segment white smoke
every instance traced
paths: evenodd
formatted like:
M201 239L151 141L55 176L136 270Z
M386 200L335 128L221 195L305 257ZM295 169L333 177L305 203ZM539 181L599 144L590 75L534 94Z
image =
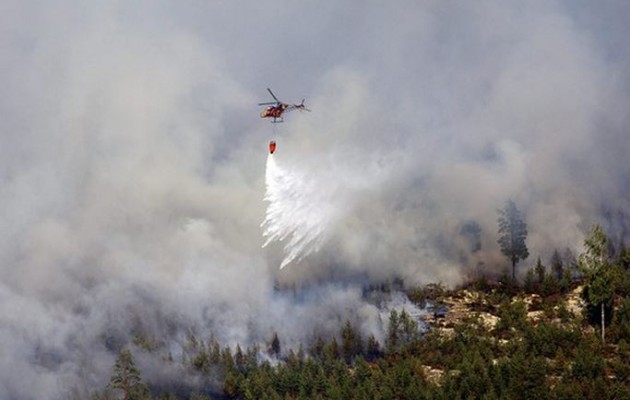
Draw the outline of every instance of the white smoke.
M549 256L555 247L576 249L591 224L610 214L622 232L630 232L630 172L627 110L630 103L630 51L628 46L630 3L555 1L522 4L492 0L475 3L401 1L384 8L380 2L346 2L324 6L318 2L176 2L97 0L79 6L68 0L37 2L6 0L0 4L0 86L0 341L0 399L60 399L74 385L96 388L105 386L118 350L129 342L130 331L144 333L176 349L190 326L225 343L246 345L266 340L277 329L286 348L305 342L316 328L333 333L348 315L367 333L379 331L378 309L364 300L360 283L402 277L406 283L457 283L469 267L500 268L506 264L496 245L496 209L511 196L527 217L531 258ZM266 85L288 103L305 97L312 113L290 116L284 126L292 130L273 157L276 193L265 202L265 155L256 144L266 123L259 118L255 103L266 99ZM481 250L472 255L463 225L477 223ZM278 281L305 283L293 293L275 291ZM144 379L160 381L143 364ZM262 228L269 234L261 241L260 222L272 213ZM277 270L285 260L291 267ZM267 253L260 246L268 239Z

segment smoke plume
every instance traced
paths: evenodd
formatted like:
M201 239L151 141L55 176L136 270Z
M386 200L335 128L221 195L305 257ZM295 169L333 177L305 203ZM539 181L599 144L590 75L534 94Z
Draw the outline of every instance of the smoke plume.
M363 286L402 278L407 285L440 282L453 286L477 270L500 271L508 265L496 244L496 211L510 197L524 214L529 230L527 244L532 258L548 259L555 248L578 251L591 224L601 222L616 242L628 236L630 205L628 114L630 87L629 6L624 0L601 3L562 0L528 4L505 2L402 1L384 7L382 2L234 2L93 1L83 4L62 0L35 2L7 0L0 5L0 337L0 399L62 399L72 390L88 391L106 386L118 351L132 346L145 381L178 380L179 372L163 368L159 360L169 354L180 361L189 333L243 347L268 340L277 331L286 348L307 342L315 332L335 334L345 319L382 339L381 307L365 299ZM312 113L289 113L277 133L260 116L255 104L268 100L266 86L287 104L305 100ZM134 337L150 337L161 344L158 353L147 354L134 347ZM278 140L279 150L266 161L268 140Z

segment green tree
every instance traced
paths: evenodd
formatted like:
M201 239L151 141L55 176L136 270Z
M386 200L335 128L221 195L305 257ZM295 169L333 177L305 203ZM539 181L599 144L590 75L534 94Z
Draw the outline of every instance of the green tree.
M237 343L236 349L235 351L234 360L236 368L240 371L244 371L246 359L241 347L240 348L240 344Z
M555 274L550 273L545 275L543 281L540 293L543 297L546 297L558 294L561 292L561 282L556 278Z
M341 332L342 342L342 353L344 358L347 363L351 363L351 362L355 357L363 352L363 348L362 339L359 331L356 330L351 324L347 319Z
M622 339L629 340L630 336L630 297L625 297L622 301L615 313L612 323L612 334L613 338L618 340Z
M123 400L139 400L147 398L149 393L147 386L141 380L140 372L135 365L132 354L128 349L122 350L117 359L113 368L113 373L109 385L113 389L117 389L123 392Z
M534 269L529 269L527 270L524 281L523 286L524 291L527 293L533 293L537 292L538 288L538 285L536 281Z
M399 339L401 343L406 346L414 342L419 337L418 328L418 323L403 309L400 314L399 319Z
M367 361L373 361L382 355L382 350L381 352L380 344L373 334L368 337L366 348L366 355Z
M498 229L499 237L498 241L502 253L512 262L512 278L515 279L515 267L518 261L527 259L529 253L525 242L527 235L527 226L523 219L521 212L517 209L515 204L512 200L508 200L504 208L498 211L500 215L498 219L499 231Z
M398 311L393 308L390 312L388 328L388 332L386 340L386 349L388 354L394 353L398 347L400 340L400 323Z
M315 358L323 358L324 356L324 351L326 344L323 338L319 335L317 335L314 340L313 343L310 348L310 354Z
M339 346L337 340L333 337L331 341L324 349L324 356L327 362L331 363L338 360L340 356L340 351Z
M630 249L626 247L625 243L622 241L620 244L619 249L617 255L617 263L624 271L630 269Z
M559 280L563 278L564 272L564 267L562 259L558 250L556 249L555 248L551 258L551 269L552 273L556 276L554 277Z
M277 332L274 332L274 334L269 346L269 353L277 357L280 355L281 348L280 345L280 341Z
M564 251L562 256L563 264L565 271L565 275L568 271L569 277L570 275L571 280L579 276L579 272L578 261L574 253L571 249L567 247Z
M195 353L192 354L191 361L192 365L196 370L208 373L210 366L210 357L209 353L206 349L205 345L202 340L200 343L195 344L193 350Z
M535 271L537 278L537 283L541 285L543 283L545 276L546 269L544 265L543 265L540 257L538 257L537 262L535 267Z
M498 313L500 318L494 329L500 334L510 334L511 329L514 328L521 331L526 329L529 323L527 316L527 305L521 300L516 301L506 300L499 307Z
M600 225L595 225L592 229L590 235L585 240L584 244L585 250L579 257L579 267L586 280L585 287L585 296L587 301L591 304L600 308L601 316L601 337L602 343L605 343L605 307L607 303L611 303L614 292L614 268L609 259L608 248L608 240Z

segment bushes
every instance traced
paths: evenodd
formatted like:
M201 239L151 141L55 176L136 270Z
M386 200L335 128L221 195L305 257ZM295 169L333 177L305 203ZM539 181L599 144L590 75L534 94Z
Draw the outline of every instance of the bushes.
M527 319L527 309L525 303L520 300L516 301L506 301L501 304L499 308L499 315L500 319L495 328L495 332L504 337L510 336L513 329L518 330L523 330L529 325L529 321Z
M565 357L574 354L576 348L580 346L582 339L582 333L579 327L575 326L567 328L559 326L555 324L543 322L539 324L536 328L530 327L524 331L524 343L528 351L537 356L541 356L549 358L554 358L561 354Z
M622 299L619 306L615 312L613 317L609 331L609 338L613 343L617 343L620 340L625 339L626 341L630 340L630 297Z

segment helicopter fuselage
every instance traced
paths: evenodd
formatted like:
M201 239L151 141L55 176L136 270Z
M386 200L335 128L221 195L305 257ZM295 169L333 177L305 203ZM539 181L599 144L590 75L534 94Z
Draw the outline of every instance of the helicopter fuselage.
M281 118L284 112L289 106L289 105L282 103L276 106L270 106L261 112L261 118L275 118L273 119Z

